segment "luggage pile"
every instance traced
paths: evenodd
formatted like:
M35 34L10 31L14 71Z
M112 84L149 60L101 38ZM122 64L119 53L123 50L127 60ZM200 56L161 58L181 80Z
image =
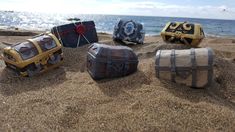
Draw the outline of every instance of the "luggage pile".
M213 52L211 48L197 48L202 41L205 37L203 30L201 25L196 23L182 22L168 22L164 28L161 32L162 39L167 43L174 44L183 44L194 48L183 50L174 50L176 49L168 50L158 50L156 54L155 63L156 77L160 79L167 80L180 84L184 84L184 85L196 88L203 88L211 85L213 77Z
M98 43L98 39L94 21L85 21L83 22L76 22L64 25L55 26L51 29L51 33L46 33L27 40L26 42L20 43L4 49L3 58L7 67L13 69L22 76L33 76L52 68L59 66L63 60L63 54L61 48L62 46L66 48L79 48L79 47L87 44L91 44L88 49L87 56L87 70L91 77L96 80L100 79L121 77L129 75L137 71L139 61L137 56L132 49L126 46L110 46ZM156 77L160 79L169 80L176 83L187 85L187 86L199 88L208 86L211 84L213 76L213 51L209 48L191 48L193 49L181 50L158 50L156 54L155 63ZM204 37L204 33L200 24L194 24L186 22L169 22L161 32L162 37L165 42L174 44L179 43L191 46L192 47L197 47ZM145 33L142 24L139 23L132 20L120 20L114 28L113 37L113 41L127 41L139 44L144 44L144 39Z

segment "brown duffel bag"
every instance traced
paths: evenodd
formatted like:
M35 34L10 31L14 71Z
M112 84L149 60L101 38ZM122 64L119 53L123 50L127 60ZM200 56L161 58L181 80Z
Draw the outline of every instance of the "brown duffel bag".
M124 76L128 75L137 71L138 59L138 58L131 48L124 46L110 46L102 44L95 43L89 47L87 57L87 70L94 80L95 79L111 78Z
M210 85L212 80L213 74L213 52L211 48L200 48L196 49L192 48L193 49L181 50L161 50L157 51L155 64L156 76L161 79L170 80L173 82L179 83L180 84L184 84L188 86L198 88L202 88Z

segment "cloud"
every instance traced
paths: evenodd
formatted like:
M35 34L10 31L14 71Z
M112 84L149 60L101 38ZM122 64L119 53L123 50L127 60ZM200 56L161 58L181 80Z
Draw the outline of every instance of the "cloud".
M85 0L87 1L81 0L59 0L55 1L45 0L40 0L40 2L36 2L31 0L7 0L4 2L0 2L0 9L7 10L30 11L40 12L61 13L65 13L88 14L113 14L120 15L118 14L128 15L136 15L159 16L182 17L210 18L225 19L235 19L235 8L232 8L227 5L222 5L218 6L212 5L202 5L204 6L196 5L186 5L168 4L165 2L158 2L151 0L142 1L140 0L110 0L112 1L104 0ZM190 0L188 0L189 4Z
M168 4L164 3L154 2L136 2L134 3L122 3L118 4L118 6L123 8L121 9L124 10L132 15L139 14L137 15L161 16L180 17L185 17L208 18L227 19L235 19L235 8L229 8L229 7L225 5L219 6L205 5L201 6L185 5ZM131 6L127 8L125 8L124 4L131 4Z

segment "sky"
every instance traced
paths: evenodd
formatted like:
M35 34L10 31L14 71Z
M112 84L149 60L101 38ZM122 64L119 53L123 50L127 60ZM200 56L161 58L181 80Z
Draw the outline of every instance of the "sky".
M0 10L6 10L23 11L36 12L59 13L65 13L88 14L102 14L125 15L130 15L151 16L160 16L179 17L202 18L225 19L230 19L235 20L235 0L41 0L37 1L31 0L0 0Z

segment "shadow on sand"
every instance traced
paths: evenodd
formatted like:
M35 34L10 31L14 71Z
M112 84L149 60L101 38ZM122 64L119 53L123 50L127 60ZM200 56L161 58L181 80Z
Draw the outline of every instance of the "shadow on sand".
M30 91L36 91L40 90L49 86L55 86L66 81L66 74L63 68L60 67L42 74L32 77L24 77L18 76L11 70L7 68L4 68L0 73L0 92L4 95L9 96L18 94Z
M141 87L141 85L145 84L146 85L150 85L151 81L142 71L137 71L137 72L128 76L120 78L108 79L97 81L97 84L100 89L104 94L108 96L113 97L117 96L122 93L126 91L123 90L137 89Z

